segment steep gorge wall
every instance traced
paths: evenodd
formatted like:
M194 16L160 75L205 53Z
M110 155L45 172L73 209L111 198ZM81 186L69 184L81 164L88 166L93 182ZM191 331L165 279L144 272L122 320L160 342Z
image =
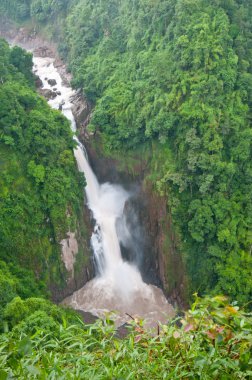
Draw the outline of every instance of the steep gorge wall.
M87 127L90 117L91 107L79 93L77 101L74 108L74 112L78 127L80 137L87 150L90 162L100 182L105 182L120 183L133 194L125 207L125 215L126 219L136 219L135 224L129 221L129 226L133 236L133 245L134 243L134 231L139 228L141 237L136 236L136 247L139 243L140 257L139 264L144 281L163 287L165 293L170 300L181 307L186 307L188 298L186 273L182 258L182 254L179 248L179 240L174 228L170 212L167 207L167 200L156 192L151 182L148 177L150 171L149 164L151 157L151 149L147 154L135 153L129 152L128 156L112 158L107 155L104 151L98 134L96 135L91 134L87 131ZM126 258L134 260L130 257L135 255L134 248L129 248L126 252L122 246L122 251Z
M133 237L133 242L132 246L128 248L122 247L122 252L126 259L132 261L137 261L143 277L145 281L162 287L165 293L172 302L182 307L186 307L188 298L187 289L187 282L186 275L181 253L179 247L179 240L174 228L170 212L167 207L167 200L156 192L151 182L148 177L150 171L149 164L151 157L151 149L147 154L135 153L129 152L128 156L119 157L113 158L104 152L101 141L98 134L89 133L87 126L91 117L92 107L78 91L74 100L73 112L77 123L79 137L86 148L91 165L100 182L108 182L121 184L132 193L132 197L128 201L125 206L125 217L131 233Z
M157 194L148 178L151 151L147 156L131 153L128 157L114 158L108 157L104 152L98 135L92 135L86 130L92 110L91 105L87 103L79 90L75 96L73 111L78 127L78 133L87 150L91 164L100 182L108 181L114 183L121 183L134 194L125 206L125 214L126 220L133 216L136 220L137 226L141 233L141 239L136 237L137 248L122 249L124 256L131 260L139 246L140 256L139 264L143 278L147 282L162 286L166 294L173 303L183 307L187 306L187 294L186 275L179 246L179 241L175 232L170 214L165 199ZM74 269L67 271L61 263L61 276L63 280L61 286L51 281L50 288L52 297L55 301L59 301L84 285L94 275L89 240L91 235L90 216L88 211L85 207L76 235L79 250L75 258ZM15 43L21 44L27 48L34 47L38 49L40 54L57 56L56 45L43 40L33 31L22 28L18 30L7 25L2 24L2 34L15 41ZM55 63L67 81L71 78L66 72L65 65L57 58ZM66 242L71 256L71 242L66 235ZM129 223L133 232L135 224Z
M65 239L60 242L61 246L61 254L58 267L61 275L62 280L60 284L52 280L50 281L49 286L51 297L54 302L61 302L66 297L70 295L75 291L82 287L87 282L94 277L94 269L90 244L90 238L92 231L92 227L91 225L89 211L83 203L83 209L81 210L75 231L67 233Z

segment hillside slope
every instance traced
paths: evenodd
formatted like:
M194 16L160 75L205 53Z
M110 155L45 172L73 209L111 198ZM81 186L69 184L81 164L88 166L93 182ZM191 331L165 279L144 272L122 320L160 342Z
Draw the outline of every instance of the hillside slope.
M54 287L59 290L67 286L68 274L61 259L61 248L60 243L69 231L80 233L80 229L84 228L82 218L84 177L78 172L73 153L75 143L72 138L72 133L68 122L59 112L51 109L43 98L36 94L32 72L32 56L16 46L10 49L6 42L0 39L0 103L0 165L1 169L0 186L0 237L1 285L0 290L1 294L0 309L16 295L24 297L41 294L46 294L49 287ZM81 257L86 253L80 252Z

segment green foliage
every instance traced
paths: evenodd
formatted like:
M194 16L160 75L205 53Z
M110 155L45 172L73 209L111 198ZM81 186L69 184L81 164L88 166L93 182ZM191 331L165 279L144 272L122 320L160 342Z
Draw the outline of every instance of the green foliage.
M32 0L31 3L30 9L30 13L31 17L34 17L37 21L42 22L52 17L53 16L62 9L67 2L66 0L57 0L59 1L51 0Z
M101 136L104 151L119 155L122 151L133 150L149 141L154 145L150 177L161 194L167 197L168 205L173 217L173 222L179 227L181 238L180 250L184 251L192 289L204 292L223 292L242 302L250 301L252 294L251 273L252 269L251 246L252 211L251 150L252 61L251 44L252 40L251 25L252 7L250 2L242 1L171 0L145 1L101 1L79 0L72 7L67 19L64 50L74 76L73 85L83 88L88 99L95 104L94 110L89 129Z
M3 309L7 303L11 301L15 296L16 295L17 279L13 276L12 276L4 262L1 262L0 277L0 318L2 323L2 317Z
M33 296L40 296L46 293L44 288L44 284L35 279L34 274L30 271L21 267L16 264L8 264L3 261L0 261L0 319L0 332L3 327L3 314L5 306L10 302L11 302L14 297L19 296L26 298Z
M33 83L32 66L33 66L32 59L32 54L26 52L22 49L19 47L15 46L11 49L9 59L10 64L14 66L21 73L22 73L32 86Z
M0 5L0 12L3 14L7 13L7 15L15 20L23 20L30 16L30 0L1 0Z
M62 323L64 319L67 315L66 311L53 304L49 301L41 298L34 298L34 297L23 300L19 297L14 297L12 301L7 304L4 310L3 316L4 320L8 323L9 328L15 327L14 331L19 334L25 328L31 335L37 332L31 329L41 327L41 323L43 325L45 330L47 328L46 323L46 317L51 318L55 323L58 322ZM39 315L43 316L40 321ZM68 317L71 317L71 311ZM56 330L52 328L52 332ZM56 328L56 324L53 326Z
M49 19L56 17L57 13L65 9L68 5L68 0L1 0L0 5L0 9L1 13L6 15L11 18L17 21L23 21L29 17L33 17L36 21L40 22L44 22Z
M150 334L144 330L141 323L133 322L125 339L118 339L114 327L109 320L105 323L99 321L95 324L89 326L81 324L76 318L74 324L69 324L66 311L62 321L48 310L35 311L17 324L11 332L0 335L0 365L5 376L14 377L21 379L42 379L46 378L65 379L109 379L113 378L122 379L213 379L249 379L251 375L252 358L251 353L251 342L252 320L251 314L246 314L236 306L229 305L225 297L218 296L214 298L197 299L191 309L182 317L176 319L161 327L159 333ZM57 309L60 314L65 313L61 309Z
M71 130L68 122L58 111L52 110L40 96L35 92L31 70L32 64L31 55L16 47L10 49L4 41L0 39L0 74L1 78L0 87L0 167L1 171L0 184L0 260L6 262L11 275L1 275L7 277L5 287L9 284L9 291L4 295L3 305L15 296L29 297L33 295L40 295L34 284L34 279L24 268L34 271L37 281L41 280L48 284L52 282L60 284L64 279L64 269L60 259L60 241L72 227L76 231L76 223L82 204L84 179L77 169L73 153L74 143ZM28 279L32 281L28 292Z

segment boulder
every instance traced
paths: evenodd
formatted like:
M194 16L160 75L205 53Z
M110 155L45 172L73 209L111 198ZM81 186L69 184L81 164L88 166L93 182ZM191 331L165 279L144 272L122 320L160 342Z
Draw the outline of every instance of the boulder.
M59 105L59 108L57 109L62 110L63 106L65 103L65 102L66 101L62 100Z
M39 93L47 99L47 100L54 99L57 95L56 93L49 89L41 89L40 87L39 92Z
M79 128L84 125L85 125L86 120L90 117L91 111L91 107L89 103L86 100L80 91L78 91L73 95L71 100L73 104L72 108L72 112L74 116L76 123Z
M38 75L35 75L35 84L36 88L41 88L43 86L43 82L42 81Z
M54 57L54 53L53 53L52 49L48 48L50 47L45 46L41 46L35 49L34 50L34 56L43 57L49 57L53 58Z
M47 80L49 85L51 86L55 86L57 83L55 79L49 79Z

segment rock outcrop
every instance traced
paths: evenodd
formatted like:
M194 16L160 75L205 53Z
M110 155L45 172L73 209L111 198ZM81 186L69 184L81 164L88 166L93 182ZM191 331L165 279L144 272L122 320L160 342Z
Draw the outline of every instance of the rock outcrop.
M62 248L62 252L61 256L62 260L64 263L67 271L71 274L71 278L74 278L74 265L76 261L76 256L78 252L79 249L77 240L75 236L75 233L69 231L66 238L61 240L60 244L61 244Z
M42 81L39 77L39 76L36 75L35 78L35 84L36 88L41 88L43 86L43 82Z
M186 275L181 253L179 248L180 244L178 237L174 230L171 215L167 206L166 199L158 195L150 182L146 180L149 172L148 161L140 156L136 156L134 169L128 170L126 162L128 158L123 157L123 162L119 159L114 159L103 156L102 146L99 142L99 135L91 136L84 140L90 162L100 182L108 181L114 183L121 183L134 195L128 200L125 206L123 223L127 224L133 238L130 244L122 244L122 253L126 260L135 262L139 265L142 276L145 282L154 284L162 287L166 295L173 304L183 308L187 307L187 282ZM86 137L87 131L81 131L81 136ZM86 125L84 120L81 125Z
M73 114L78 128L82 134L85 141L89 138L89 134L87 132L86 128L90 119L92 107L90 103L88 103L83 94L81 90L78 90L72 99L73 104L72 111Z
M53 301L60 302L66 297L70 296L75 291L84 286L88 281L94 277L94 268L90 243L90 239L92 231L92 226L90 220L89 210L84 206L81 212L75 233L68 233L66 237L61 242L62 247L61 254L61 259L59 265L62 277L62 283L60 286L51 279L50 282L49 287Z
M48 79L47 81L50 86L52 87L56 85L57 83L55 79Z
M48 100L53 99L57 96L57 93L49 89L39 88L38 92L44 97Z

